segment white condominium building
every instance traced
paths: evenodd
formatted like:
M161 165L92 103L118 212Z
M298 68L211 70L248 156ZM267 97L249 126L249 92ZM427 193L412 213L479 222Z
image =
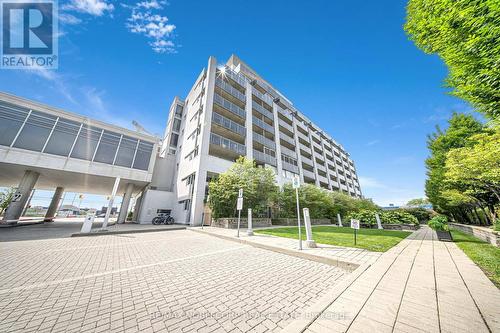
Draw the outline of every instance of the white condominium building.
M209 58L208 65L199 75L194 85L184 100L176 97L171 106L166 130L160 152L161 158L175 160L175 170L169 173L174 180L173 189L175 201L172 207L172 213L177 221L197 225L204 219L205 205L208 183L212 178L227 170L239 156L246 156L255 160L257 164L272 167L276 173L276 181L280 186L290 181L297 173L303 183L308 183L333 191L340 191L355 197L361 197L361 190L353 161L343 147L294 107L291 102L237 57L233 54L225 65L218 64L214 57Z

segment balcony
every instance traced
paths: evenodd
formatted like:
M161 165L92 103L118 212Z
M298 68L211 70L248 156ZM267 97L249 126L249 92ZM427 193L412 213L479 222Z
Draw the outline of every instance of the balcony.
M328 179L324 176L318 174L318 179L320 182L324 182L322 183L328 184Z
M274 157L259 151L254 149L253 152L253 158L258 161L275 166L276 166L276 158Z
M252 94L257 97L264 102L271 106L273 105L273 101L272 97L267 94L264 94L255 88L252 89Z
M305 145L301 143L299 143L300 150L301 148L302 150L310 155L312 154L312 152L310 148Z
M242 156L246 156L246 149L245 145L243 145L228 139L216 134L212 133L210 135L210 143L214 145L237 154Z
M274 119L273 114L273 113L262 106L258 104L254 101L253 102L252 106L254 110L267 117L272 120Z
M298 136L298 137L305 141L306 142L310 143L308 142L310 142L308 137L303 134L302 132L298 131L297 130Z
M241 75L233 71L227 67L226 66L224 75L226 75L234 81L241 85L244 88L246 88L246 84L247 80Z
M231 95L244 103L246 103L246 99L245 95L235 88L233 87L229 84L218 78L216 78L215 83L215 85Z
M260 119L255 116L253 116L253 124L254 124L262 129L274 134L274 127L272 126Z
M289 144L293 146L295 146L295 140L289 136L285 134L282 132L280 132L279 135L280 139L281 139Z
M297 159L297 155L296 152L283 146L279 147L281 148L281 152L286 155L293 157L293 158Z
M285 121L281 119L278 120L280 126L281 126L287 130L291 133L295 133L294 132L293 126L292 126Z
M316 167L317 169L322 171L326 173L326 169L325 166L322 165L318 163L316 163Z
M234 104L225 99L216 93L214 95L214 103L218 105L226 110L243 119L247 118L246 117L246 113L245 110Z
M286 170L290 171L296 174L300 173L299 172L299 170L298 166L292 164L284 161L282 161L282 167L285 171Z
M311 179L315 179L315 174L312 172L306 169L303 169L303 173L304 177L307 177Z
M302 155L301 154L301 158L302 162L310 166L310 167L314 167L312 166L314 165L312 160L311 159L306 157Z
M212 121L217 124L231 131L244 137L246 136L246 128L229 119L213 111L212 116Z
M272 140L267 138L259 133L253 132L253 140L260 143L265 146L274 150L276 149L276 143Z

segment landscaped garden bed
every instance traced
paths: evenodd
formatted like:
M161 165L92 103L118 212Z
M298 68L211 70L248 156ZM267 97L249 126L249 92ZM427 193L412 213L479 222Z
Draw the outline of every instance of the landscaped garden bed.
M325 226L315 226L312 228L313 238L316 243L359 248L377 252L384 252L396 245L402 240L412 233L412 232L391 230L367 229L359 229L357 232L357 244L354 245L353 229L347 227ZM289 238L298 238L298 227L285 227L283 228L267 229L254 231L257 233ZM305 231L302 227L302 237L305 241Z

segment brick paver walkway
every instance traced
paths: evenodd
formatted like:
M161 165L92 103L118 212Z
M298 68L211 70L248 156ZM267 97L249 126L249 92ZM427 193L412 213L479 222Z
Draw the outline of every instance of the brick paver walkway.
M437 242L435 233L427 227L423 227L383 255L372 266L362 266L349 278L335 287L318 301L309 312L314 310L321 314L315 319L300 318L291 323L284 331L288 332L327 333L344 332L473 332L500 332L500 292L471 260L453 243Z
M278 250L282 250L287 253L293 255L301 255L328 259L333 265L344 266L350 266L354 269L363 264L372 264L383 254L380 252L373 252L362 249L336 246L324 244L318 244L318 248L306 248L303 241L303 251L298 251L298 239L293 239L261 234L255 234L252 236L246 236L247 229L241 229L239 240L254 245L260 245ZM193 230L229 239L236 240L237 231L233 229L229 229L210 227L204 227L203 229L199 228L190 228Z
M348 274L340 268L199 234L186 230L124 235L78 238L63 238L0 243L0 332L139 332L186 332L195 331L206 332L279 331L291 321L291 316L307 308Z

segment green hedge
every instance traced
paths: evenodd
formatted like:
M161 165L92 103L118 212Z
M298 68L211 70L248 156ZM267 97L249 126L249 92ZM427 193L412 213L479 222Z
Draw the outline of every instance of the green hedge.
M406 212L399 210L392 211L384 211L379 213L382 224L408 224L419 225L418 219L412 215ZM352 219L357 219L362 223L372 225L376 225L377 223L375 215L377 211L362 210L362 211L350 213L347 217L348 221Z

